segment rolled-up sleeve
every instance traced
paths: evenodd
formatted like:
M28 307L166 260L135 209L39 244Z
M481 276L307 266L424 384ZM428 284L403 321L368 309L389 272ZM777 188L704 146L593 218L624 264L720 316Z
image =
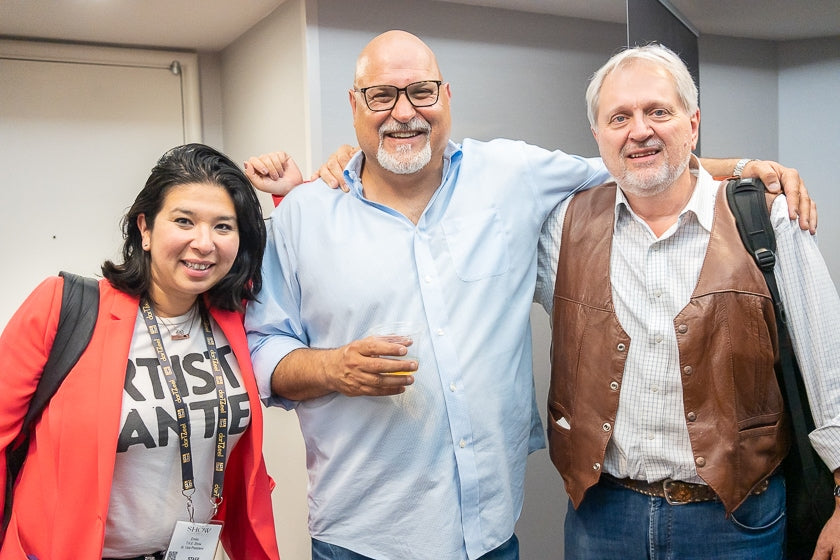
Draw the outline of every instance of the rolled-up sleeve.
M293 408L296 403L272 394L271 379L277 364L291 351L308 346L301 326L300 313L300 288L294 273L294 254L283 235L281 225L283 217L277 215L285 210L282 205L273 212L269 221L267 245L262 265L263 286L255 301L248 305L245 317L245 325L251 357L261 399L268 406L280 406L287 409Z

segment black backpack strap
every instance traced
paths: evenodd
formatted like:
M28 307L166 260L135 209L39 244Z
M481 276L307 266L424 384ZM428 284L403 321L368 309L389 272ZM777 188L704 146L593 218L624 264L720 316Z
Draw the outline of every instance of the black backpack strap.
M757 178L730 179L726 188L727 199L731 210L735 217L740 236L745 246L755 260L764 275L775 303L780 299L773 272L776 261L776 240L765 201L765 188L761 180Z
M765 200L765 188L760 179L754 178L731 179L726 188L727 200L734 216L743 242L763 273L773 300L776 315L777 333L779 344L779 362L777 366L777 377L792 423L794 447L792 451L805 469L819 470L818 460L810 444L808 435L815 427L806 396L806 391L792 347L782 303L773 270L776 262L776 239Z
M88 345L96 323L99 305L99 288L97 280L80 276L63 271L59 273L64 279L61 309L55 338L48 358L24 419L16 445L10 445L6 451L7 466L6 473L6 489L2 525L0 529L0 543L10 520L13 499L14 485L27 454L32 426L60 386L64 379L77 362Z
M786 323L786 317L773 270L776 263L776 240L765 198L765 186L759 178L737 178L729 181L726 187L727 200L737 223L739 233L745 246L756 262L764 277L772 297L777 320L783 327ZM778 339L782 340L782 331L780 330Z
M99 301L99 289L97 280L62 271L59 275L64 278L63 298L56 335L41 378L30 403L29 409L23 423L22 432L26 431L34 420L39 416L86 348L92 335L97 320Z

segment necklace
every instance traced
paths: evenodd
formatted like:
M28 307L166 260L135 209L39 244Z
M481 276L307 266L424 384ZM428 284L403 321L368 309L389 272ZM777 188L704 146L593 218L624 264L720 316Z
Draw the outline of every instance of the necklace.
M171 340L175 341L189 339L192 330L195 323L195 319L197 315L197 305L194 305L190 310L184 320L178 323L171 322L160 316L157 317L160 323L162 323L170 334Z

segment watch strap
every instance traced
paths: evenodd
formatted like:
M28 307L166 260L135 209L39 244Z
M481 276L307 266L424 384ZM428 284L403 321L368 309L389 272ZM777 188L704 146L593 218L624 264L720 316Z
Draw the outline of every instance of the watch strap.
M736 177L740 178L746 165L750 162L756 160L749 158L743 158L738 161L734 167L732 175Z

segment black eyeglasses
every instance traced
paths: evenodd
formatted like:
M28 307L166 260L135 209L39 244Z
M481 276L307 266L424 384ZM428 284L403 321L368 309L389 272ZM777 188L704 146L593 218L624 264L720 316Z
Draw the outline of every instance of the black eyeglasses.
M439 97L439 91L442 80L427 80L412 83L402 88L391 85L379 85L358 89L354 87L354 91L359 92L363 95L367 106L371 111L387 111L393 109L398 100L399 93L403 92L413 107L426 107L434 105Z

